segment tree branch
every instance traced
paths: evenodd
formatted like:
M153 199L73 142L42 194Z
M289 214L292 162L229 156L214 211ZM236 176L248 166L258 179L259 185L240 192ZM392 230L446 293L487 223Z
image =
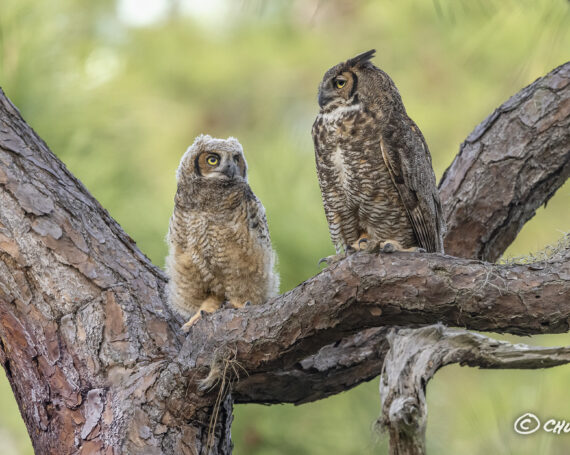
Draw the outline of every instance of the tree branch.
M196 326L186 339L178 360L181 365L210 366L220 346L233 348L236 360L249 374L291 367L318 349L343 336L370 327L429 325L437 322L474 330L505 332L521 335L565 332L569 330L570 312L570 249L566 245L556 255L538 264L500 266L477 261L423 253L400 253L375 255L358 253L317 275L293 290L262 306L215 313ZM210 339L218 340L214 346Z
M390 436L390 453L394 455L416 455L425 454L425 432L427 420L427 408L425 392L429 381L440 368L453 363L489 369L530 369L545 368L570 363L570 347L536 347L499 341L482 335L454 329L449 329L439 324L418 329L392 329L387 337L390 347L388 354L385 359L380 385L380 394L382 402L382 414L378 421L379 426L388 431Z
M232 392L237 403L289 403L300 404L318 400L344 391L360 383L373 379L379 375L384 357L389 347L386 335L390 329L384 327L363 330L353 335L345 337L335 343L323 347L315 354L294 364L288 368L252 373L238 381Z

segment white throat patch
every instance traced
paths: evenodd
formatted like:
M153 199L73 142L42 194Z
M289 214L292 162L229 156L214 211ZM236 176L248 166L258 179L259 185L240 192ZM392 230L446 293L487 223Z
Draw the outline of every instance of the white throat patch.
M363 106L359 103L348 106L340 106L333 110L333 111L322 114L322 119L328 122L335 121L339 119L345 115L352 112L360 110Z

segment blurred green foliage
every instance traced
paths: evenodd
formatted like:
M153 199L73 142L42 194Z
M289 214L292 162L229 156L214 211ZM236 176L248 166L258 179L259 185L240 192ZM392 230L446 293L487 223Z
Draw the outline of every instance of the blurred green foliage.
M377 48L376 64L393 76L411 116L422 129L432 152L436 176L441 176L469 132L509 96L570 58L570 6L565 0L454 0L412 1L286 0L199 1L187 0L121 1L55 0L2 0L0 7L0 84L24 117L155 263L162 266L166 248L164 240L175 189L174 171L186 147L202 132L221 137L236 136L242 142L250 168L250 184L266 207L273 241L279 255L283 292L318 272L317 259L332 253L316 178L310 129L317 111L316 90L325 69L359 52ZM557 436L540 432L524 438L511 429L515 418L529 410L540 416L570 420L569 366L544 371L478 371L457 367L445 367L428 387L429 414L428 441L430 453L447 454L464 453L567 454L570 436ZM376 380L340 395L306 406L237 406L233 433L237 454L369 454L386 452L387 441L372 428L380 407ZM570 225L570 187L567 183L523 230L506 255L524 255L555 241ZM0 383L0 432L3 455L33 453L5 378ZM568 334L523 340L539 344L570 344ZM158 11L145 18L151 5Z

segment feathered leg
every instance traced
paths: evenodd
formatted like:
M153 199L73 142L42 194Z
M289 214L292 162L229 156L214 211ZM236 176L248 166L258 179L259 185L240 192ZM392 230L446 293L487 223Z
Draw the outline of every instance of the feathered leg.
M211 313L219 309L223 301L224 300L212 295L205 299L196 313L181 327L184 332L188 332L193 325L200 319L201 319L204 313Z

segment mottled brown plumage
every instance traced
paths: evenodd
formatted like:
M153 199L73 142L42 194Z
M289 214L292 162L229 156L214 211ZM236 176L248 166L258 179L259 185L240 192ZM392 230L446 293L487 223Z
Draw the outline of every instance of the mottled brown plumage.
M209 312L216 311L225 300L235 307L240 307L248 303L259 304L278 294L279 276L274 270L276 257L271 245L264 207L251 190L247 181L247 166L241 145L234 137L223 140L203 135L198 137L182 158L177 173L177 188L174 211L170 223L167 240L169 248L166 266L169 277L168 300L171 307L190 320L183 328L188 329L201 315L201 310Z
M351 247L359 249L375 250L381 247L386 251L397 249L416 250L421 247L429 252L443 252L444 222L429 151L421 131L407 115L398 90L389 76L369 61L375 54L372 50L334 66L325 73L319 88L319 104L321 109L314 123L312 132L314 141L317 170L326 215L332 240L338 253Z

